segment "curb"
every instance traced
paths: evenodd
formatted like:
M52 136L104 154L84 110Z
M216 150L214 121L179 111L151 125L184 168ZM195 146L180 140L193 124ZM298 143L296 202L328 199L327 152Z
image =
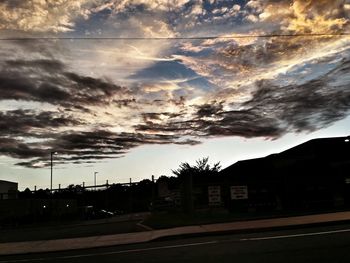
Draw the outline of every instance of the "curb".
M176 239L190 238L208 236L224 235L239 234L247 234L267 232L273 231L288 230L301 229L321 227L350 224L350 219L347 220L327 222L313 223L296 225L268 227L251 229L229 230L225 230L214 232L192 233L176 235L159 237L151 240L149 242L163 241L178 240Z

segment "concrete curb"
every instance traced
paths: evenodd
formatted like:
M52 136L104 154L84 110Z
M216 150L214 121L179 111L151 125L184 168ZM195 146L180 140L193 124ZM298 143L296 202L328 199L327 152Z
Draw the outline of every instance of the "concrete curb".
M77 238L23 242L7 243L0 243L0 255L28 254L33 253L53 252L70 250L94 248L121 245L149 242L157 239L164 238L198 235L209 235L213 234L226 233L250 231L259 231L279 228L286 228L309 225L316 225L341 222L350 221L350 212L339 212L337 213L332 213L313 215L301 216L297 216L286 218L279 218L245 221L226 223L203 225L179 227L174 228L133 233L98 236Z

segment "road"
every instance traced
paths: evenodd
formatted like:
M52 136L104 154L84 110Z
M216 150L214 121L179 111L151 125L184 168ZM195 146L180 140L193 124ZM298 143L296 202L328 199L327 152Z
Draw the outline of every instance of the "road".
M0 263L8 262L106 262L167 262L171 263L198 262L233 262L237 263L244 262L266 262L270 263L277 262L305 262L309 263L312 262L323 263L350 262L350 224L336 226L305 228L301 229L265 232L245 234L236 234L187 238L138 244L104 248L54 253L39 254L12 256L1 256Z

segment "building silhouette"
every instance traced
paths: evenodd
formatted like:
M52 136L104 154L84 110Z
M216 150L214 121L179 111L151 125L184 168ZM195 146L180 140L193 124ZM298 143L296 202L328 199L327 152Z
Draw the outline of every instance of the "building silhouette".
M19 183L2 180L0 180L0 200L15 199L17 198L18 184Z
M248 190L248 198L235 200L226 196L226 204L232 209L238 207L246 209L257 210L281 209L288 210L302 209L307 210L329 209L339 207L348 207L350 204L350 137L339 137L335 138L328 138L314 139L277 154L273 154L263 158L240 161L224 169L220 173L220 181L226 189L226 195L228 186L245 186Z

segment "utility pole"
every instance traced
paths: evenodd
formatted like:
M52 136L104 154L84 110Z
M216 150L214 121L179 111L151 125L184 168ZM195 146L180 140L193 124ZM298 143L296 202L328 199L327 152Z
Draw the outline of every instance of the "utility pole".
M129 187L129 211L130 209L129 213L132 213L133 209L133 199L132 184L132 178L130 178Z
M53 175L53 155L57 155L57 152L50 152L51 160L51 170L50 185L50 192L52 195L52 191Z
M94 180L95 192L96 190L96 176L98 173L99 172L94 172Z
M152 176L152 205L154 205L155 197L155 179L153 174Z

